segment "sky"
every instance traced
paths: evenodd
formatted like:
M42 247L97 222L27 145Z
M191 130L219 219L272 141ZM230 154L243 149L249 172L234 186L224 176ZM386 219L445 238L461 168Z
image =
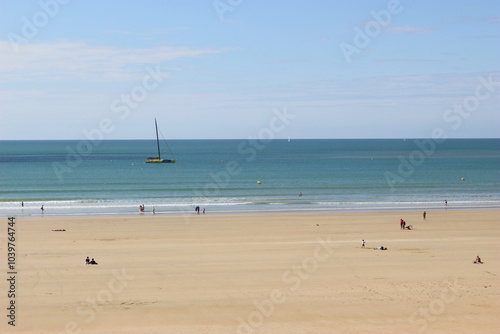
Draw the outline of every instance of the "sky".
M155 117L166 139L376 138L500 138L500 1L494 0L357 0L162 0L38 0L0 1L0 140L97 139L153 139Z

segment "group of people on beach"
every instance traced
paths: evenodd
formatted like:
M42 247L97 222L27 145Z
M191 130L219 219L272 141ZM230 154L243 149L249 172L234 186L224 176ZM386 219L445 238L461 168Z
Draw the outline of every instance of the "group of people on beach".
M201 207L197 206L195 208L195 214L198 214L199 216L200 212L200 208ZM206 209L204 207L202 211L204 215L206 213Z
M139 206L139 209L141 213L145 212L145 205L143 204ZM200 206L196 206L195 209L195 214L200 214L200 210L201 210ZM203 208L202 211L203 214L205 214L207 209ZM152 212L154 214L156 213L155 208L156 207L153 207Z
M40 209L41 209L41 213L43 214L44 212L44 205L42 205ZM21 202L21 207L24 208L24 201Z
M410 225L406 226L406 223L401 217L400 222L400 228L403 229L412 229L412 225ZM484 264L478 254L476 258L473 262L475 264ZM381 247L373 248L375 250L387 250L387 248L383 246L379 246ZM366 243L364 239L361 242L361 247L364 248L365 248ZM423 214L423 218L425 221L426 217L426 213L424 210Z
M85 264L88 265L95 265L99 264L94 260L94 258L91 259L91 261L87 255L86 261L85 259Z
M400 229L406 229L410 230L412 229L412 225L410 225L406 226L406 221L401 218L400 221Z
M139 211L142 213L146 212L145 211L145 205L143 204L139 206ZM152 213L155 214L156 212L155 207L152 208Z

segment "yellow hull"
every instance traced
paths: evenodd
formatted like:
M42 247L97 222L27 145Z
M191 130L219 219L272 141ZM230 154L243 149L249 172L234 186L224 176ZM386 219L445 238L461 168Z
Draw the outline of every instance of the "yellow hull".
M174 163L177 161L174 159L166 159L152 158L148 158L146 161L146 163Z

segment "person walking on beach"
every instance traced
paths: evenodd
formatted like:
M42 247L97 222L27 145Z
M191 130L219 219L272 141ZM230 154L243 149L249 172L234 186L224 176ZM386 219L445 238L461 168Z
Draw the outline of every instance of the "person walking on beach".
M200 213L200 208L201 207L197 206L195 208L195 213L199 215Z
M423 214L423 220L426 220L426 211L424 211Z
M205 207L204 209L203 207L203 215L205 215L206 211Z
M365 248L365 242L363 238L362 242L362 246L360 247Z

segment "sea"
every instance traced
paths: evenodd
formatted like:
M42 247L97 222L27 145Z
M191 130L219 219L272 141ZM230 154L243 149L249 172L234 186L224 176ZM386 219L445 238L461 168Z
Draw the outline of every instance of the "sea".
M163 158L176 158L176 163L144 163L147 157L156 155L156 140L110 140L0 141L0 216L56 216L152 214L154 209L156 215L193 214L196 206L207 213L318 212L336 212L500 208L500 139L273 139L244 139L240 140L168 140L168 151L162 142ZM139 213L139 205L145 205L145 213Z

